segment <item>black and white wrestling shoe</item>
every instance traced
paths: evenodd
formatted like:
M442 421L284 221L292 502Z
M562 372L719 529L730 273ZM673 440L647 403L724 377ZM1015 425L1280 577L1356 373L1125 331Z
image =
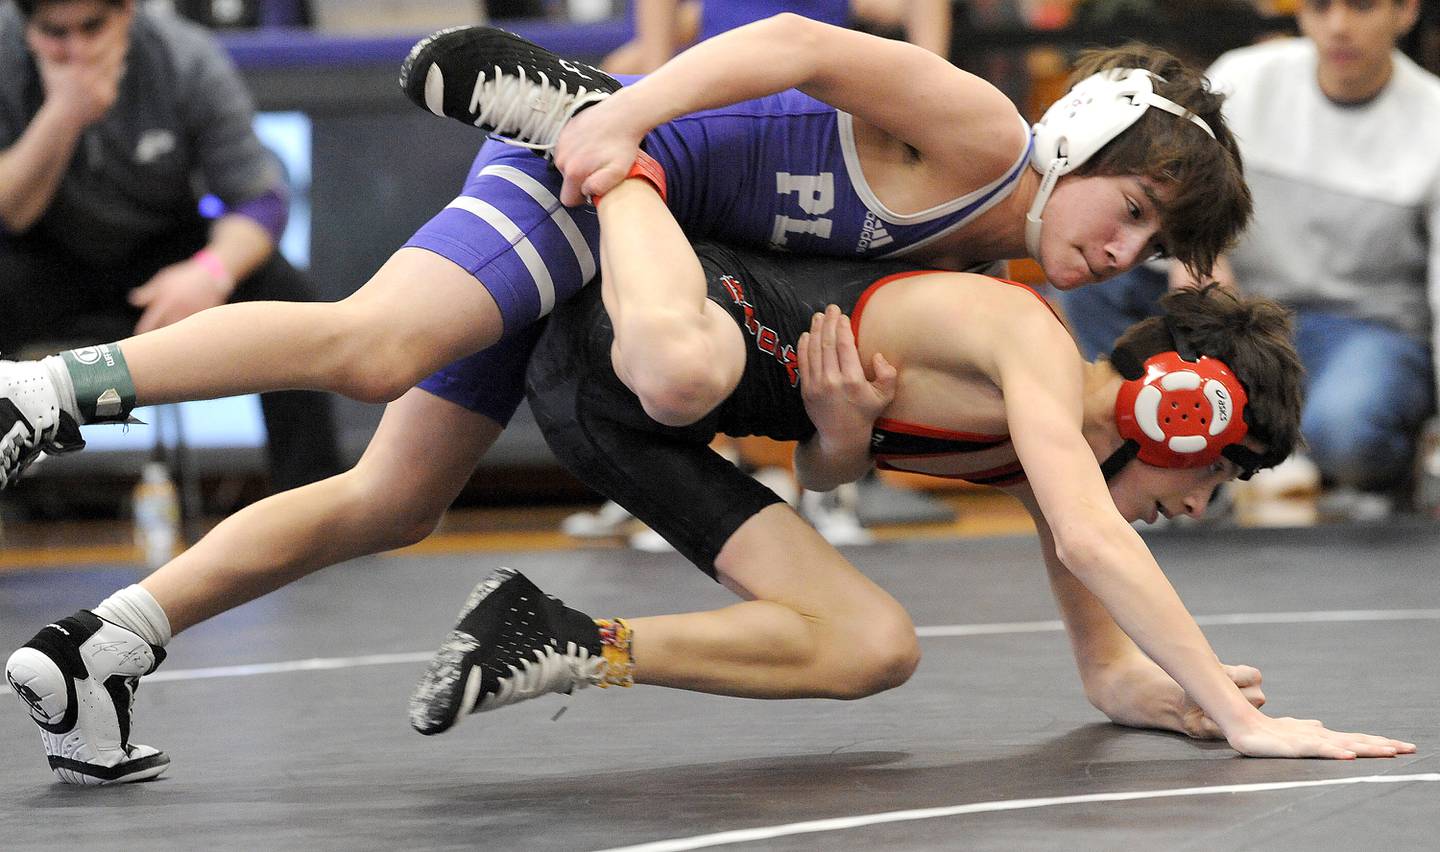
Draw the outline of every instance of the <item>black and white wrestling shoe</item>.
M567 60L514 34L493 27L466 25L441 30L416 43L402 65L399 84L411 101L439 116L447 116L476 127L505 142L545 152L554 145L564 124L576 113L622 87L617 80L584 63Z
M429 736L448 730L463 714L492 710L551 693L567 693L603 682L606 671L600 631L594 620L541 591L530 580L512 569L499 568L472 591L460 615L458 623L437 652L411 697L409 715L413 728Z
M145 641L135 633L84 610L47 626L8 659L5 673L11 688L24 703L41 732L50 767L63 782L79 785L104 785L152 779L169 767L169 757L152 747L130 743L131 713L139 678L154 671L166 655L163 649Z
M78 451L85 446L77 421L62 409L54 383L45 367L38 361L0 361L0 489L11 486L42 453L55 454Z

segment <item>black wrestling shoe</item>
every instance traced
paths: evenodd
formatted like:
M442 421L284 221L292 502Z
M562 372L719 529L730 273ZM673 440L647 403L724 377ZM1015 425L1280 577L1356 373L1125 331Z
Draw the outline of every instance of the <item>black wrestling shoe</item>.
M439 116L448 117L478 127L501 141L541 151L552 148L564 125L576 112L605 98L621 87L620 82L591 66L563 58L514 34L492 27L466 25L441 30L416 43L402 65L399 84L411 101Z
M57 454L77 451L86 446L76 420L61 409L56 388L46 368L38 361L0 361L0 489L8 487L42 454Z
M539 590L531 581L512 569L500 568L472 591L453 630L437 652L410 699L409 717L413 728L429 736L447 730L465 713L489 711L550 693L567 693L603 682L606 669L599 629L593 619Z
M39 726L50 767L62 782L79 785L104 785L151 779L163 773L170 763L168 756L152 747L130 743L132 708L139 678L154 671L166 655L162 648L151 645L132 631L84 611L46 626L7 660L6 677L13 691L26 705L32 720Z

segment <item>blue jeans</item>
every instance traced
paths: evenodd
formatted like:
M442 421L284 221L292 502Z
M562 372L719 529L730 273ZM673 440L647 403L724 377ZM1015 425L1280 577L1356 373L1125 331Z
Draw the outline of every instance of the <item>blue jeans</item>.
M1311 456L1328 482L1368 490L1387 490L1401 485L1409 475L1418 429L1435 407L1433 370L1430 349L1426 344L1385 325L1306 308L1296 310L1295 345L1308 372L1301 428ZM1113 280L1060 294L1060 301L1086 358L1108 355L1116 338L1133 323L1160 313L1158 299L1166 290L1165 276L1141 267Z
M1168 289L1167 275L1140 266L1113 279L1060 293L1059 300L1083 356L1088 360L1109 356L1115 342L1130 326L1147 318L1160 315L1159 299Z
M1296 345L1307 370L1307 397L1301 425L1312 458L1328 481L1368 490L1386 490L1404 482L1410 471L1418 430L1434 406L1434 386L1430 347L1386 325L1312 310L1300 310L1296 318Z

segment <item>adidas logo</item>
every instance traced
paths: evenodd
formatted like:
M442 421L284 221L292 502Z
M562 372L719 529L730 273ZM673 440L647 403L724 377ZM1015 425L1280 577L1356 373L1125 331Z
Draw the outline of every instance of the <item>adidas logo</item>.
M883 247L894 242L894 238L890 235L878 217L872 212L867 212L856 247L856 253L861 254Z

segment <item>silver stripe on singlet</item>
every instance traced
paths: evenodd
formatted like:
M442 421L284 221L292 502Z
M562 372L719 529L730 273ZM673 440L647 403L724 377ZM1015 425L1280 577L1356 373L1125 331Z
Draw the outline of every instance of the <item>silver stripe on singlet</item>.
M459 196L446 207L465 210L488 224L510 243L533 279L540 301L539 316L547 315L554 307L556 295L553 280L539 252L515 223L499 210L487 202L468 196Z
M488 165L479 174L496 176L508 181L529 195L546 210L552 211L551 218L570 244L580 268L583 282L589 282L597 272L596 260L584 236L568 211L548 188L529 174L511 166L499 165Z

